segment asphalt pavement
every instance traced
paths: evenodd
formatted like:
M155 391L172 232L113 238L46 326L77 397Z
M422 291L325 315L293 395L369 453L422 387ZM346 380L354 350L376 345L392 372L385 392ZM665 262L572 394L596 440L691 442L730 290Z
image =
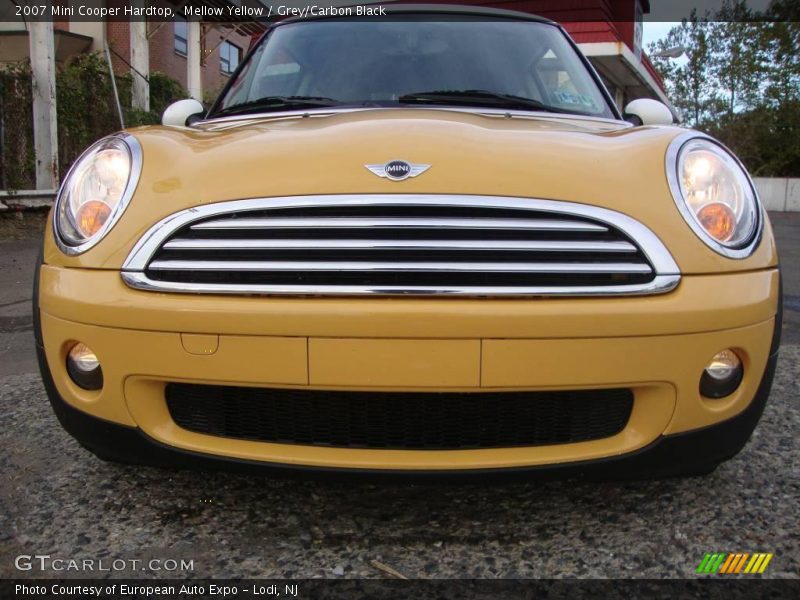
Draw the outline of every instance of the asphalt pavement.
M744 451L708 476L690 479L623 483L546 482L505 485L434 486L350 484L271 479L263 476L185 472L107 464L86 452L61 429L49 407L35 367L29 303L33 268L39 244L36 234L17 234L0 243L0 578L110 576L222 578L391 577L393 571L410 578L648 577L691 577L706 552L769 552L775 554L764 577L800 577L800 449L797 439L800 416L800 213L772 214L783 264L786 312L780 361L773 392L762 420ZM15 557L37 554L63 559L102 559L123 569L92 572L16 570ZM192 561L191 568L172 570L170 560Z

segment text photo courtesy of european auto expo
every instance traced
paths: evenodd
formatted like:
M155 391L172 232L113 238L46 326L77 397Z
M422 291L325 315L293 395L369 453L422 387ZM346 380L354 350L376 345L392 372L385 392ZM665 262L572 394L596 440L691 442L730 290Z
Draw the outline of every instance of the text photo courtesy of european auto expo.
M559 598L800 598L800 4L799 0L432 0L304 3L263 0L0 0L0 598L445 600Z

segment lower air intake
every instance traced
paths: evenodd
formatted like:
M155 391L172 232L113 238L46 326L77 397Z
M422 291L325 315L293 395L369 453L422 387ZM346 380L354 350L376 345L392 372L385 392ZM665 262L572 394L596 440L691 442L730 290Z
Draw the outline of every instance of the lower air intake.
M567 444L607 438L621 432L627 424L633 405L633 393L627 389L542 392L444 393L351 392L257 388L172 383L166 387L166 401L173 420L181 427L190 431L214 436L273 443L346 448L423 450L483 449Z

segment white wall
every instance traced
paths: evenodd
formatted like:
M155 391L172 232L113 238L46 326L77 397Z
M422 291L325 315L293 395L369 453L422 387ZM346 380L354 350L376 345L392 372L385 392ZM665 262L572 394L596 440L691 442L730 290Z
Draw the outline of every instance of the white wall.
M92 38L92 43L91 52L103 52L105 47L106 31L106 23L101 21L71 21L69 25L70 32L87 36Z
M800 178L754 178L754 182L759 194L761 200L767 210L780 211L800 212Z

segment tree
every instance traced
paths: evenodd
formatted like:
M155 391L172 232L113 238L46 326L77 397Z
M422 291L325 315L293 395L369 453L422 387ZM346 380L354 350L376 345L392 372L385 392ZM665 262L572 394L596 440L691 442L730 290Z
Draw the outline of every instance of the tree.
M709 28L710 43L713 49L710 61L710 71L726 98L725 109L729 116L740 110L746 110L758 105L761 85L768 73L767 54L764 40L767 27L764 23L753 23L754 14L748 9L745 0L724 0L723 4Z
M798 50L800 46L800 21L778 21L770 24L770 31L764 38L765 49L770 61L771 71L765 91L766 100L774 106L777 106L800 99L800 54ZM800 19L800 13L795 18Z
M708 85L711 74L712 58L708 38L708 21L698 16L697 11L693 9L688 20L684 19L680 26L671 29L666 38L650 45L649 50L650 55L675 47L685 47L688 61L685 65L678 66L669 59L656 57L653 61L667 87L667 92L682 115L690 124L696 125L704 119L715 98L713 87Z
M719 11L699 17L695 11L664 38L649 47L650 54L676 46L686 47L688 60L681 64L662 58L652 60L666 84L668 94L681 112L687 125L708 133L731 147L756 176L800 176L800 53L800 4L794 0L774 0L765 14L752 13L743 0L725 0Z

